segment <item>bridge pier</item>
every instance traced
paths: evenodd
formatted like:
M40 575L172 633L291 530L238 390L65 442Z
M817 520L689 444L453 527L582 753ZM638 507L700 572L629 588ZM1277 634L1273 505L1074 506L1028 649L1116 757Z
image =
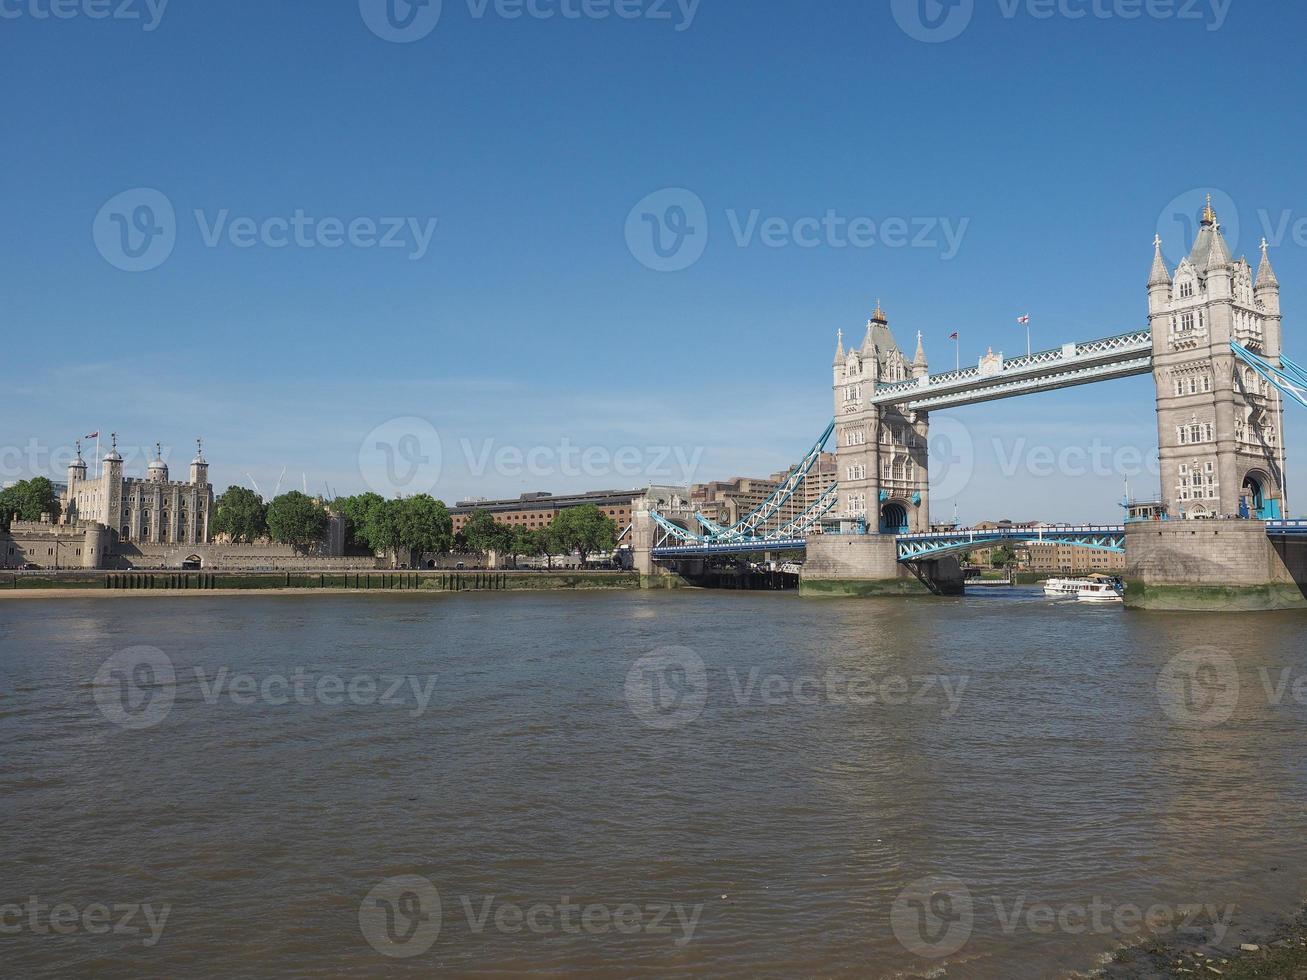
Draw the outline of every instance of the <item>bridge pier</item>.
M1307 536L1267 534L1266 522L1247 519L1203 519L1128 523L1125 534L1126 572L1125 602L1128 607L1158 610L1197 611L1248 611L1307 608L1304 586L1307 582Z
M800 594L811 596L905 596L938 594L959 595L963 593L963 577L957 559L951 556L915 562L912 567L899 562L895 536L890 534L822 534L806 538L806 555L800 577Z

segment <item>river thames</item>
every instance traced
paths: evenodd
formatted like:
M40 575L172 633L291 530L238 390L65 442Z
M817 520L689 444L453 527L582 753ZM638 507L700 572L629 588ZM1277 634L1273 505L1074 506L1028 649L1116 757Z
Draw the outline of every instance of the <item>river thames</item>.
M1049 601L1033 590L992 590L962 599L804 600L792 594L723 592L397 596L130 596L0 601L0 953L10 976L292 976L453 975L1046 978L1087 972L1145 933L1233 944L1297 909L1307 890L1307 619L1298 614L1153 614Z

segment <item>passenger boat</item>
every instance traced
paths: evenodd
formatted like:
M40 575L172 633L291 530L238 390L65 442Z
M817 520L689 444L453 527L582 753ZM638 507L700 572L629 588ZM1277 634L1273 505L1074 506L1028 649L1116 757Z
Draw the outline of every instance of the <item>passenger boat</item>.
M1111 592L1119 598L1124 586L1119 578L1096 573L1083 578L1047 579L1043 584L1045 595L1057 597L1080 597L1087 593L1097 596Z
M1077 595L1077 601L1088 603L1119 603L1123 602L1122 590L1117 579L1104 578L1081 589Z

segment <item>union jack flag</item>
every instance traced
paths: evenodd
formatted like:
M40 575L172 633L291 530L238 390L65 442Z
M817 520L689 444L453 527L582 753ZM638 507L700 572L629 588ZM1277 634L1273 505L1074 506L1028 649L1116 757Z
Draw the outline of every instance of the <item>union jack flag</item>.
M955 341L959 339L959 334L955 331L949 335L949 339Z
M88 439L95 438L99 438L99 432L97 431L86 435L84 438Z

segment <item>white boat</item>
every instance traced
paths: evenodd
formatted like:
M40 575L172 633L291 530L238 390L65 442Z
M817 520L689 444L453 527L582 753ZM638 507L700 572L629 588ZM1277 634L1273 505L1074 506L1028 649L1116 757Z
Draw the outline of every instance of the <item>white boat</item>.
M1102 580L1091 584L1080 590L1077 596L1077 601L1088 603L1119 603L1123 602L1122 592L1119 588L1115 580Z
M1080 598L1087 593L1095 597L1104 595L1109 592L1119 599L1124 587L1120 579L1096 573L1083 578L1057 578L1046 580L1043 584L1044 591L1047 596ZM1085 601L1113 601L1109 599L1091 599Z

